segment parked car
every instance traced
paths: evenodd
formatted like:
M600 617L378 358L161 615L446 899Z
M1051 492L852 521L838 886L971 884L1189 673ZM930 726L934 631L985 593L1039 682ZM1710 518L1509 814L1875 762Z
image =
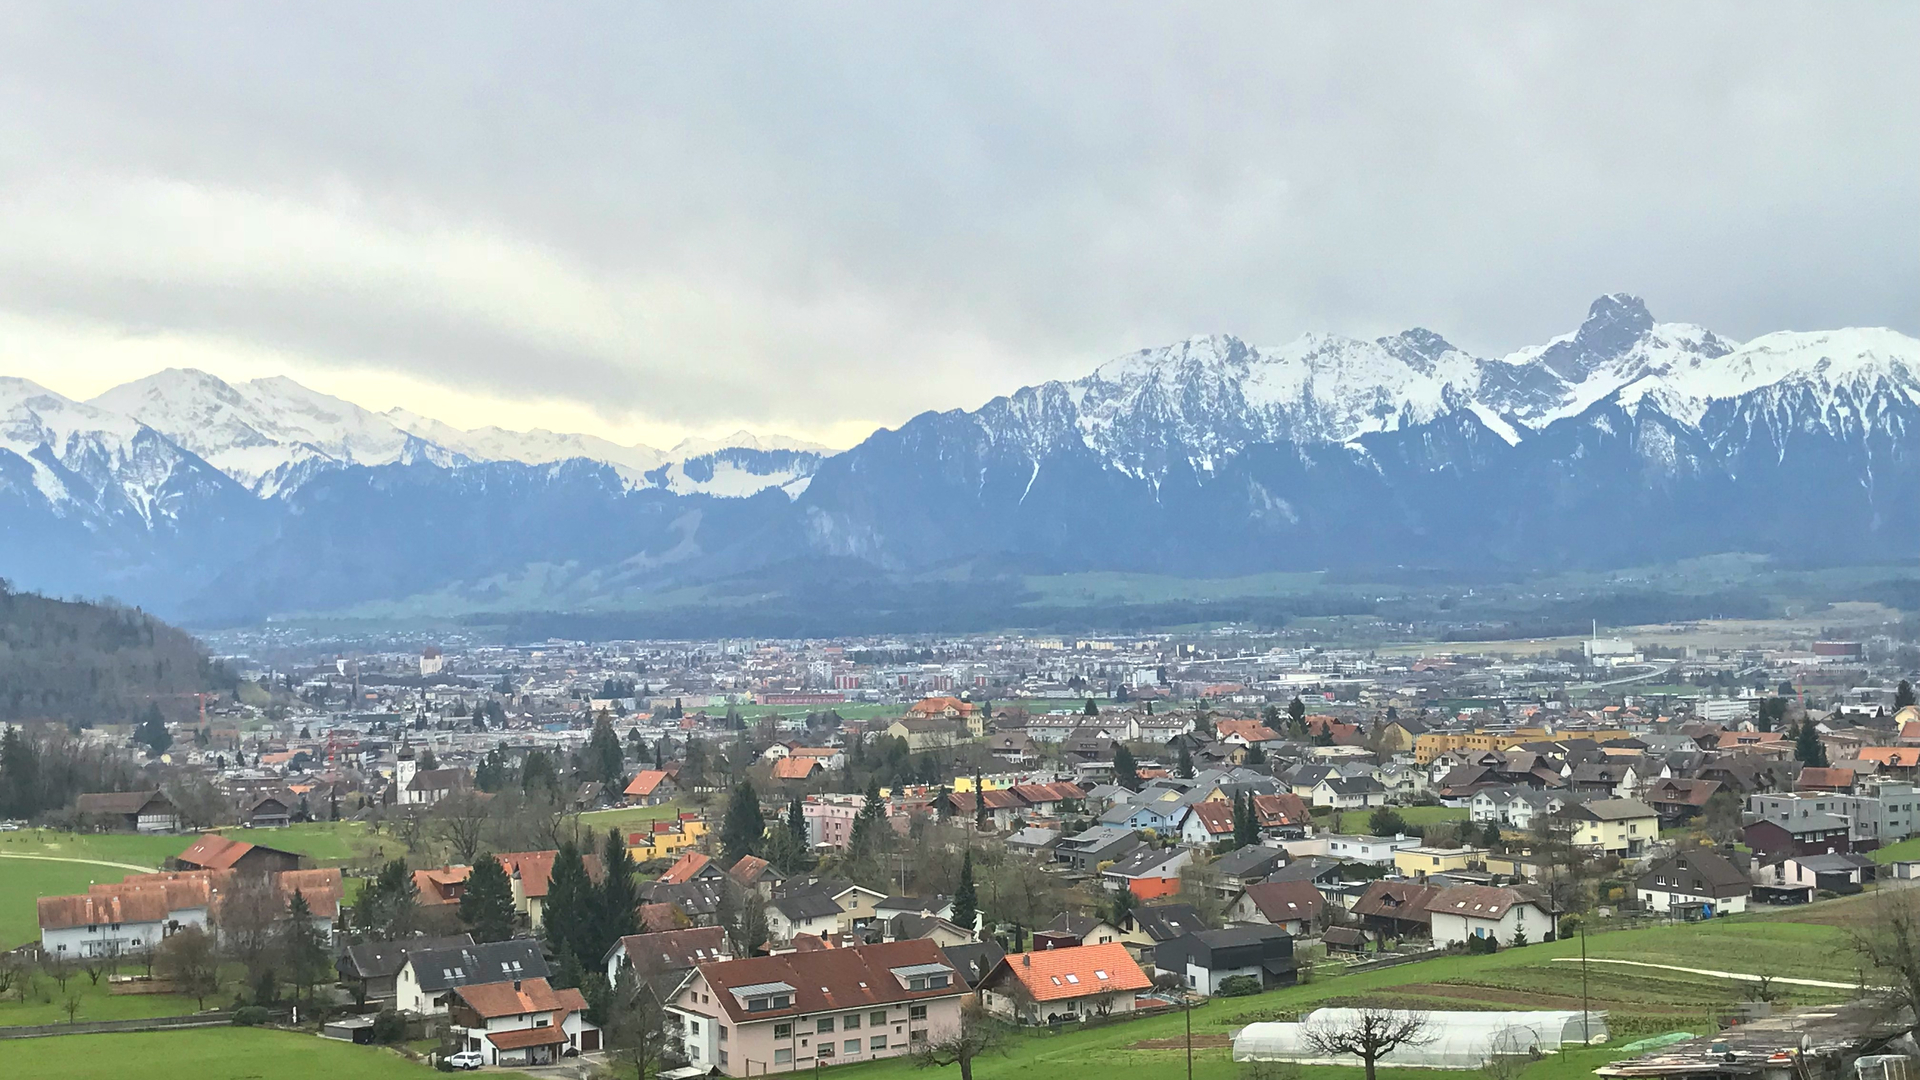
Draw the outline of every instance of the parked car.
M459 1051L448 1058L449 1063L453 1068L470 1071L480 1069L485 1064L483 1056L479 1051Z

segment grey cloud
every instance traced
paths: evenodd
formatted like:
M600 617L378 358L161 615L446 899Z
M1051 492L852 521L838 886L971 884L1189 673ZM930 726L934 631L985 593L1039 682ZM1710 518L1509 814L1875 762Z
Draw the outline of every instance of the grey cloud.
M77 176L101 184L161 179L282 199L401 237L459 228L499 239L507 262L545 260L634 312L631 328L571 334L567 307L546 297L495 318L444 304L445 267L424 264L387 279L379 253L365 255L370 294L347 243L324 274L300 274L301 242L255 274L210 276L161 252L118 275L110 258L53 258L0 227L0 306L241 337L324 364L380 362L510 395L540 392L653 416L901 420L919 409L970 405L1024 382L1075 374L1122 350L1216 330L1274 343L1313 328L1368 335L1422 323L1480 351L1501 351L1570 329L1594 294L1622 288L1646 296L1661 318L1703 323L1736 338L1779 329L1882 323L1915 332L1920 198L1920 9L1891 5L1391 5L523 6L36 8L0 34L0 196Z

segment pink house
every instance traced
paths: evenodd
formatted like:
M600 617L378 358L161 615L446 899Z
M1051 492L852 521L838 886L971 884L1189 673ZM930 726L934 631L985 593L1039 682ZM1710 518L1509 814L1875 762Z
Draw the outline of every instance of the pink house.
M927 1039L936 1039L958 1027L967 987L934 940L912 939L884 944L793 953L703 964L675 995L667 1007L668 1028L678 1028L689 1063L703 1070L717 1069L726 1076L758 1075L902 1056Z
M810 843L815 847L827 847L843 851L850 840L853 822L864 805L864 796L833 796L831 802L810 797L802 808Z

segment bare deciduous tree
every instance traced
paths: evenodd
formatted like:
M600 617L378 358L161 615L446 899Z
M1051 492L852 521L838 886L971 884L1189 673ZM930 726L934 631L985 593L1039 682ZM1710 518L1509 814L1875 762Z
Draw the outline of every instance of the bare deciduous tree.
M219 956L213 936L197 926L187 926L167 937L156 952L155 968L160 977L172 983L175 991L181 994L195 997L199 1008L204 1010L206 998L218 992L219 984Z
M1361 1060L1367 1080L1376 1080L1376 1064L1380 1058L1403 1046L1418 1046L1433 1040L1426 1014L1364 1007L1351 1020L1341 1023L1310 1023L1301 1029L1301 1037L1305 1045L1322 1057L1355 1057Z
M442 800L432 808L436 835L447 844L454 861L461 864L470 864L485 846L490 823L489 802L476 793L463 791Z
M918 1044L912 1055L916 1066L921 1068L959 1066L961 1080L972 1080L972 1064L977 1057L1000 1050L1002 1043L1002 1028L988 1016L976 997L970 997L964 1004L958 1025L951 1029L932 1032L928 1039Z
M1889 987L1888 1004L1896 1009L1920 1007L1920 911L1906 889L1881 892L1875 904L1875 916L1865 928L1851 932L1853 948L1866 964L1882 974Z

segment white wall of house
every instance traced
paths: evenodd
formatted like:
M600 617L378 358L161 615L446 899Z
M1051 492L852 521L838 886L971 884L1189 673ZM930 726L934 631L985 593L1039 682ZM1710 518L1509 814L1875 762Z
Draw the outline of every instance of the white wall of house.
M1656 889L1640 891L1641 900L1650 910L1661 913L1668 913L1677 905L1700 903L1711 905L1715 915L1740 913L1748 910L1748 895L1742 894L1721 898L1691 894L1683 891Z
M1553 923L1546 913L1533 904L1514 904L1497 920L1436 910L1432 912L1432 939L1435 945L1463 944L1472 937L1493 937L1503 945L1510 944L1516 931L1524 930L1527 942L1540 943L1552 929Z

